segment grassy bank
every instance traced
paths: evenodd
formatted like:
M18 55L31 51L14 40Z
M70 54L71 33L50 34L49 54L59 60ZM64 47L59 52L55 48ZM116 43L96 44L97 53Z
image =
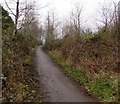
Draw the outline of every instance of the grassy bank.
M93 95L97 96L100 100L102 102L118 102L119 95L118 90L118 79L117 74L110 72L112 73L107 73L104 71L98 72L100 73L95 73L92 75L92 79L90 80L86 74L85 71L86 69L82 67L79 67L78 69L74 67L69 63L61 56L61 52L57 50L53 50L55 51L48 51L48 53L51 57L52 55L53 60L63 68L67 74L80 84L81 85L85 87L83 88L86 88L88 92L92 94ZM90 74L89 76L91 76Z
M33 61L33 55L36 48L39 44L33 39L35 38L30 37L26 37L21 34L16 35L18 36L11 36L7 35L8 38L4 38L3 41L3 67L2 72L3 72L2 76L3 84L3 91L2 89L3 97L3 102L30 102L35 100L36 102L36 90L35 88L36 84L32 78L30 71L30 70L34 70L32 69L33 67L32 65Z

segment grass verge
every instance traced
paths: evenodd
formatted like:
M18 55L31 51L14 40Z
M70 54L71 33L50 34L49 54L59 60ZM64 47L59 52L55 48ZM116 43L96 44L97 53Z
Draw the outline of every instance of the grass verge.
M118 78L116 74L114 73L107 73L103 71L99 72L101 73L95 73L93 76L93 78L90 82L85 73L84 74L78 69L73 68L72 65L68 64L65 59L62 58L59 54L59 52L55 51L48 51L48 53L56 63L63 67L63 68L69 76L71 76L74 80L78 82L86 88L88 92L89 92L93 95L94 95L100 99L100 102L118 102L119 97L118 86Z

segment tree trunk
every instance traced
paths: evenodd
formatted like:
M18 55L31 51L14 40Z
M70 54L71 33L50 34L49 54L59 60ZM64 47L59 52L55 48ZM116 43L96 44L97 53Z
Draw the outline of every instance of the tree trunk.
M18 20L19 16L19 0L17 0L16 11L15 20L15 24L14 35L18 34L17 33Z

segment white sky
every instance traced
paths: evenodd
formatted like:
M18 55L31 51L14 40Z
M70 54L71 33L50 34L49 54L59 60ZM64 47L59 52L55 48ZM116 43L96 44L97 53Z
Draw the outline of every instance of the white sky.
M38 8L39 8L48 4L49 4L48 6L44 8L39 10L38 12L41 16L44 19L47 15L48 11L50 11L54 10L56 15L58 19L62 20L65 19L69 19L71 11L72 11L73 7L75 4L76 3L80 2L84 2L83 20L83 26L87 28L88 27L93 28L91 29L96 30L97 26L97 22L96 19L98 15L97 14L97 13L99 9L99 3L109 2L113 1L116 2L120 1L120 0L33 0L36 1L37 7ZM4 0L0 0L0 4L4 5L2 6L5 7L5 5ZM12 4L11 6L10 0L5 0L10 2L8 2L11 7L12 5L12 8L14 8ZM29 2L29 1L33 1L31 0L25 0ZM26 1L24 0L19 0L22 1ZM84 21L87 20L87 22Z

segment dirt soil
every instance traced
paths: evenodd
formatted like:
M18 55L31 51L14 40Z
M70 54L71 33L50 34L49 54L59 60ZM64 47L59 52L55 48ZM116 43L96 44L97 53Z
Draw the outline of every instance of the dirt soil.
M40 88L38 87L39 88L38 93L39 95L39 89L42 96L42 100L43 98L45 102L96 102L92 97L85 93L83 89L75 85L73 81L63 73L62 69L55 64L51 59L42 49L42 47L38 47L36 51L36 56L35 60L36 68L36 78L35 78L39 83Z

